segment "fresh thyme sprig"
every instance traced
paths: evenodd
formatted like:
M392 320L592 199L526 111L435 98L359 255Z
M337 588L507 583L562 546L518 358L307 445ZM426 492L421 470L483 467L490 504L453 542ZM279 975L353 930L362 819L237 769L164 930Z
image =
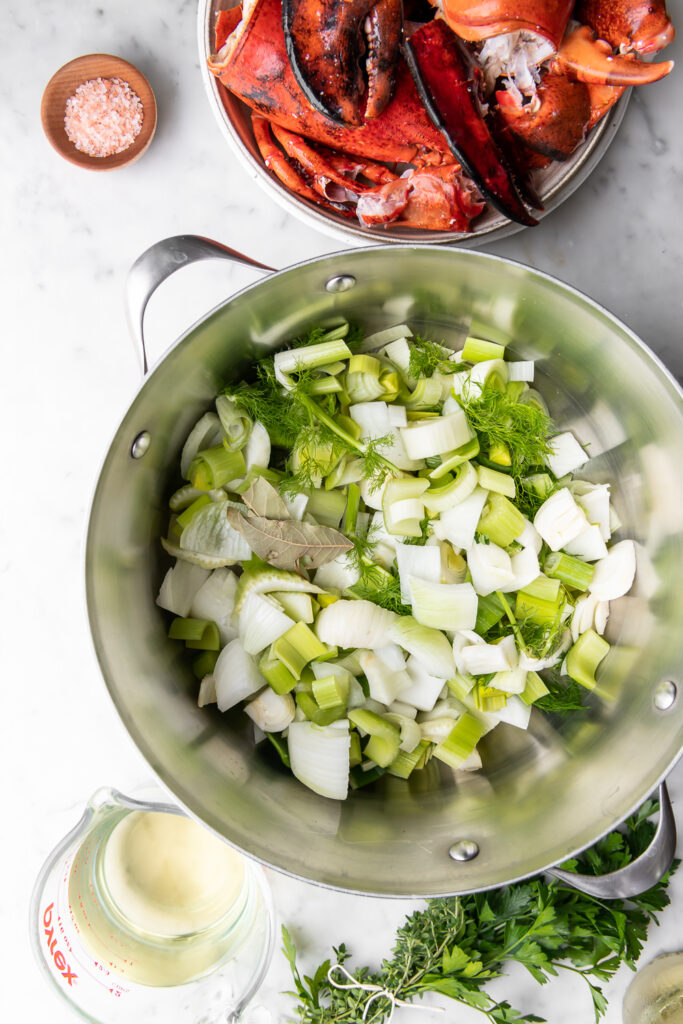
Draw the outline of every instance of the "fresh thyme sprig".
M426 908L409 916L398 932L392 953L377 972L365 967L351 972L358 983L378 986L409 1002L431 990L480 1011L491 1024L527 1024L544 1021L540 1016L515 1010L507 1000L495 1001L485 989L487 982L502 975L508 962L520 963L540 985L566 969L584 980L591 994L596 1022L604 1015L607 1003L599 983L609 980L623 963L633 969L657 912L668 906L667 884L678 864L677 860L670 871L651 890L630 899L607 901L583 894L556 880L547 883L540 877L483 893L429 901ZM344 944L334 949L334 961L325 960L311 976L301 976L296 964L296 950L287 930L283 929L284 950L294 976L297 1020L302 1024L361 1024L370 994L360 988L339 990L330 985L327 974L332 963L345 963L350 955ZM613 831L580 856L564 863L565 870L601 875L620 868L642 853L652 838L656 827L649 819L658 806L650 800L619 830ZM374 999L367 1010L367 1024L381 1024L390 1013L390 1000Z

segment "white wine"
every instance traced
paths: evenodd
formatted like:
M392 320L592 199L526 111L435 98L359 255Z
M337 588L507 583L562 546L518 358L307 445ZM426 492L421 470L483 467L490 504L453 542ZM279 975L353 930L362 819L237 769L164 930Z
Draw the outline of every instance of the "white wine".
M626 992L623 1007L623 1024L683 1024L683 953L675 953L659 957L639 971Z
M132 982L150 986L178 985L200 977L217 967L243 939L250 924L250 890L242 856L193 820L171 812L123 811L94 829L75 857L69 879L69 899L75 924L88 951L113 973Z

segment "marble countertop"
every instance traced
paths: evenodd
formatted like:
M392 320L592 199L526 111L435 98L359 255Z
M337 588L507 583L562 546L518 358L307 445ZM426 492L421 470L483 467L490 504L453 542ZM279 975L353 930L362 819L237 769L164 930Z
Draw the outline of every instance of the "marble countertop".
M0 986L3 1020L74 1020L39 977L27 942L27 908L32 882L44 858L79 815L86 798L102 784L127 791L149 780L150 772L113 711L92 652L83 599L82 560L88 507L104 450L139 381L139 370L126 325L122 300L125 275L136 256L158 239L178 233L207 234L276 267L341 248L339 244L303 226L264 196L223 142L205 98L196 49L196 0L166 4L37 0L33 5L5 0L0 104L2 201L0 212L5 361L0 418L6 464L0 565L2 614L2 792L6 811L0 855L7 887L0 902L0 960L11 983ZM542 225L488 248L559 276L598 300L627 322L680 378L682 374L683 134L680 130L683 76L680 71L633 97L617 139L589 181ZM149 77L159 104L158 133L147 155L131 168L104 174L83 171L59 159L42 136L39 113L41 92L53 72L72 57L89 52L113 52L135 63ZM310 965L328 955L330 944L345 940L362 963L375 964L388 949L396 926L416 903L363 898L317 889L270 871L276 905ZM149 306L148 339L157 356L185 327L252 277L244 268L209 263L191 267L162 287ZM542 988L516 972L499 986L516 1006L545 1015L552 1024L587 1024L592 1018L587 994L566 978ZM663 950L680 949L683 930L683 872L672 884L674 902L652 931L643 963ZM290 985L284 960L278 952L259 999L277 1022L285 1020L291 1001L280 993ZM607 1024L617 1024L629 973L623 970L608 987ZM671 776L673 800L683 805L683 764ZM454 1019L453 1010L445 1017L423 1012L422 1024ZM673 17L683 27L683 0L673 0ZM478 1013L456 1012L461 1024L482 1020ZM395 1019L406 1022L414 1011L400 1010Z

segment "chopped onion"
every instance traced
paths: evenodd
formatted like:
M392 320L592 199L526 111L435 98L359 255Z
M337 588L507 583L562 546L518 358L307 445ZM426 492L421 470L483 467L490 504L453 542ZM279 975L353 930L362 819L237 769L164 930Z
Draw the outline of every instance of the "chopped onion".
M467 551L467 562L472 578L472 583L477 595L485 596L495 591L507 588L513 589L514 575L510 557L504 549L493 543L486 544L474 543ZM473 628L473 625L461 628Z
M361 577L358 569L349 558L346 552L317 569L314 578L314 582L326 591L334 590L343 591L357 583Z
M549 442L550 452L546 457L546 462L558 480L586 463L590 458L571 432L563 432L551 438Z
M525 382L530 383L534 381L535 366L534 361L517 360L508 363L508 380L511 382Z
M348 790L350 738L348 721L344 719L325 727L318 726L309 721L292 722L288 731L288 748L292 772L297 779L313 791L327 798L341 800L346 798Z
M535 515L533 525L553 552L563 548L588 526L584 511L579 508L569 490L565 487L553 493L540 507Z
M259 671L253 659L245 652L240 640L236 638L222 650L216 662L213 673L215 681L217 703L220 711L226 711L267 685L266 681Z
M212 703L216 703L216 693L215 680L213 674L206 674L201 681L199 690L197 703L200 708Z
M601 533L600 525L588 525L575 537L564 545L564 549L568 554L578 557L587 562L593 562L605 557L607 553L607 548Z
M448 541L457 547L467 549L471 547L479 520L486 501L488 492L477 486L470 496L446 512L441 513L439 519L435 524L434 528L436 536L440 539Z
M392 640L391 627L399 618L396 614L366 600L339 600L325 608L318 614L315 624L315 631L319 639L325 644L342 648L364 648L375 649L381 647Z
M255 656L285 633L295 624L293 619L286 615L272 598L251 592L244 603L239 618L239 627L242 644L246 653Z
M389 706L410 683L410 677L405 670L397 670L391 667L372 651L365 651L359 658L362 669L367 679L372 699Z
M266 468L269 466L271 451L271 444L269 435L264 425L259 421L255 421L251 433L245 447L244 453L247 472L254 467Z
M238 632L232 624L232 619L238 580L235 574L229 568L220 568L213 571L197 592L192 602L190 610L192 617L214 621L218 627L222 644L225 645L237 636Z
M229 504L233 507L243 507L226 500L208 504L199 509L182 533L180 539L180 548L186 551L222 560L222 564L227 565L251 558L251 548L238 532L228 523L226 511Z
M502 592L509 592L523 589L540 575L540 568L537 553L532 547L527 547L510 558L513 577L512 581L506 585L499 588Z
M523 531L516 540L524 548L532 548L537 554L540 552L543 542L538 532L530 521L525 519L525 525Z
M511 696L507 701L505 707L491 714L499 720L520 729L527 729L530 718L532 705L527 705L519 696Z
M423 711L432 711L440 695L446 681L443 677L431 675L426 669L421 661L412 654L408 659L406 667L410 678L410 684L401 692L401 702Z
M572 481L568 486L578 505L583 509L590 524L599 526L601 535L604 541L608 541L611 537L610 516L610 489L608 484L594 485L584 481Z
M184 618L188 616L193 600L197 593L210 576L210 571L188 562L179 560L167 572L162 583L156 602L160 607L176 615ZM203 618L212 618L209 616L195 616Z
M608 555L596 563L594 575L588 588L590 593L600 601L609 601L614 600L626 594L632 586L636 568L635 546L633 540L625 540L618 543L608 550Z
M245 711L257 726L265 732L281 732L293 722L294 718L295 703L291 694L278 694L267 686L257 698L245 705Z
M411 602L411 594L408 579L411 576L438 584L441 580L441 553L439 548L431 546L410 545L395 541L395 545L401 592L401 600L405 605Z
M465 671L475 676L484 675L494 672L506 672L518 666L518 653L513 636L508 636L496 644L478 643L463 647L460 654Z

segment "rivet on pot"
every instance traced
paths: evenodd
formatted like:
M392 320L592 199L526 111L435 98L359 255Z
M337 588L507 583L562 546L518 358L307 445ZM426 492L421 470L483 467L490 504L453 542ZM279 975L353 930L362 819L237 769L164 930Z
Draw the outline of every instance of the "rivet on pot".
M654 693L654 704L657 709L661 711L666 711L672 708L676 700L678 693L677 685L669 679L659 684Z
M454 860L464 862L474 859L479 853L479 846L475 841L464 839L456 842L449 848L449 856Z
M135 459L139 459L143 457L149 449L151 441L151 436L148 431L143 431L138 434L131 445L130 454Z
M347 291L354 287L356 283L356 278L352 275L339 275L332 277L327 281L325 286L327 291L333 293L338 293Z

